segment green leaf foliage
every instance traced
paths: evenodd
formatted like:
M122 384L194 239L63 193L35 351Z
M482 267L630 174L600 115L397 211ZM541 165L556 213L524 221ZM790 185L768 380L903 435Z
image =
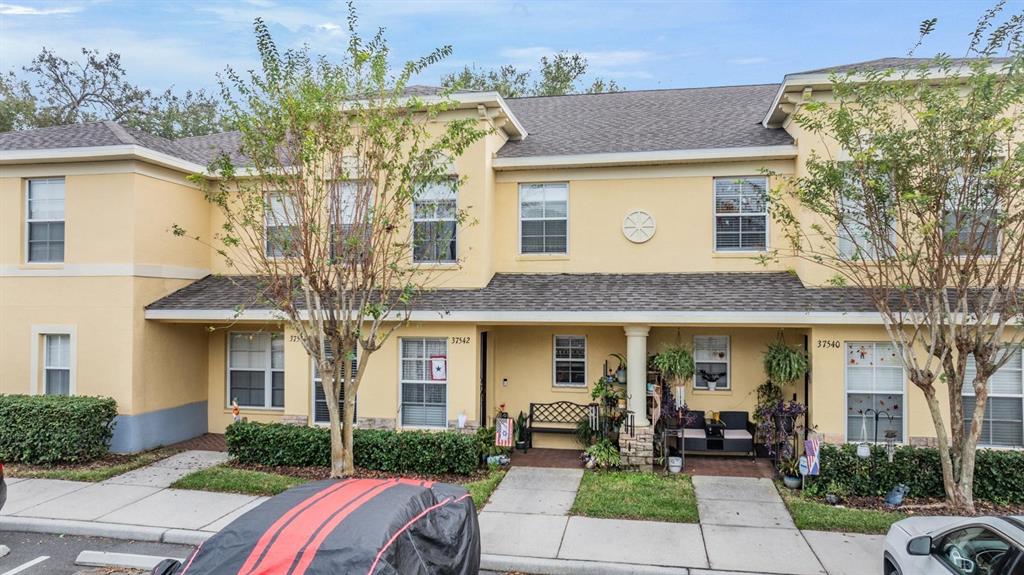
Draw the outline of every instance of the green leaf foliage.
M768 345L763 357L763 364L764 370L770 381L779 386L788 385L804 377L808 370L808 362L806 354L802 350L788 344L780 338Z
M478 468L481 456L481 444L476 435L451 432L372 430L357 429L353 431L355 465L362 468L393 473L442 474L470 474ZM271 466L318 466L325 467L330 465L330 436L327 428L245 422L229 425L225 434L229 453L241 463Z
M693 354L689 349L681 345L673 345L667 347L653 358L653 365L658 369L665 378L669 380L677 379L682 380L689 380L694 374L695 368Z
M15 463L48 464L55 463L78 463L92 461L107 454L117 412L116 400L101 397L36 395L0 395L0 461Z
M944 494L938 451L932 448L920 448L908 446L897 446L892 463L888 463L884 446L872 446L870 458L862 459L856 455L856 445L849 444L839 446L826 444L821 447L821 474L807 482L806 493L815 496L823 496L830 491L837 491L856 496L883 496L900 482L910 488L909 496L942 498ZM975 498L1003 504L1024 502L1024 452L1004 450L980 449L976 455L974 492Z

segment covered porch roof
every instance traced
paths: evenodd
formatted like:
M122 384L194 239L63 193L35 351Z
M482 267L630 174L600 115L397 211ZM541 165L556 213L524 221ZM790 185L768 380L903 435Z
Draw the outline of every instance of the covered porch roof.
M412 321L425 322L608 324L641 323L650 325L701 324L795 325L847 323L877 324L882 321L866 294L854 288L808 288L793 274L785 272L727 272L717 273L596 274L495 274L485 287L472 289L435 289L421 294L411 306ZM146 306L146 319L172 321L273 320L279 317L270 304L260 298L262 279L255 276L208 276Z

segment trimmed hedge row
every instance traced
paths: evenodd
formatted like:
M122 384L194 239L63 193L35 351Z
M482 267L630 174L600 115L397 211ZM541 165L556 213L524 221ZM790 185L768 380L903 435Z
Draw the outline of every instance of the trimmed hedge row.
M892 463L889 463L883 446L872 446L871 458L861 459L856 454L856 445L849 444L840 446L825 444L821 447L821 474L807 484L808 494L820 496L830 491L843 495L862 496L883 496L895 485L902 483L910 488L909 495L915 497L945 497L937 449L902 446L896 448ZM1005 450L979 449L976 457L974 491L974 498L1003 504L1024 502L1024 452Z
M79 463L91 461L107 454L117 411L116 401L110 398L77 396L23 395L0 395L0 461L12 463L46 464L59 463Z
M355 429L353 433L354 464L362 468L397 473L446 474L469 474L477 469L480 459L479 443L475 435L449 432L372 430ZM226 432L228 451L242 463L272 466L330 466L330 438L328 429L274 423L238 422L230 425Z

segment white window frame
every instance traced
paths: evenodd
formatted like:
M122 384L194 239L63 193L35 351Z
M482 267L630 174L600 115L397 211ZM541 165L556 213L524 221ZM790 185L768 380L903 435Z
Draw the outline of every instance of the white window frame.
M273 400L273 373L282 373L285 378L285 390L287 390L287 379L285 367L274 368L272 360L273 346L273 338L278 337L285 343L283 332L277 331L270 332L266 331L229 331L227 335L225 347L226 351L225 364L226 375L225 380L225 408L231 408L231 371L243 371L247 372L259 371L255 369L235 368L231 367L231 341L233 335L269 335L268 344L264 351L266 355L266 365L263 370L264 374L264 406L246 405L239 404L240 409L251 410L284 411L284 405L278 407L272 406Z
M713 392L723 391L731 391L732 387L733 371L731 365L731 337L727 335L694 335L692 344L694 353L694 365L695 371L692 386L695 391L699 391L712 392L707 385L698 387L697 381L699 376L696 372L696 363L724 363L726 366L727 386L722 387L717 384ZM698 346L698 340L703 339L709 340L713 338L720 338L725 340L726 344L726 356L724 361L702 361L698 362L696 357Z
M271 243L269 232L269 227L282 228L294 228L294 225L279 225L271 226L269 220L273 212L273 202L275 197L279 197L289 204L287 209L294 215L295 204L293 196L289 195L284 192L268 192L266 195L266 204L264 210L264 219L263 224L264 238L263 247L265 256L272 260L283 259L296 256L289 256L283 249L281 255L275 255L270 253Z
M889 341L843 341L844 384L843 393L843 426L846 443L874 443L866 438L862 441L854 441L848 436L849 400L849 384L848 371L850 366L847 360L848 346L853 345L871 345L876 347L880 344L885 345L896 345ZM900 363L902 385L901 389L902 419L901 424L902 428L901 433L902 439L897 444L905 445L909 444L908 429L908 423L910 412L907 402L907 379L906 368ZM872 366L872 381L874 382L876 366ZM884 444L884 438L880 438L877 444ZM877 394L877 392L854 392L862 394L866 393Z
M568 256L570 252L570 239L571 235L570 220L571 209L570 198L570 187L569 182L559 182L526 182L518 184L517 216L518 226L517 238L519 255L531 257L560 256ZM522 244L523 234L523 223L522 208L524 187L532 185L555 186L564 186L565 191L566 213L565 217L555 217L525 218L529 221L565 221L566 233L565 252L532 252L524 253Z
M1021 379L1021 394L1011 394L993 393L991 390L991 375L989 381L989 386L988 401L994 398L1009 399L1018 399L1022 404L1022 409L1024 409L1024 357L1022 357L1022 366L1019 370L1015 368L1010 368L1018 372ZM1020 449L1024 448L1024 423L1022 423L1021 436L1021 443L1017 445L1011 446L991 444L982 442L982 437L979 437L979 441L978 445L982 447L1000 449ZM966 369L961 395L967 397L975 397L972 382L966 376ZM968 415L965 410L963 414L964 422L968 421ZM1024 349L1020 349L1016 353L1024 354ZM999 370L1006 369L1005 365Z
M32 367L30 375L30 395L46 395L45 378L45 336L52 335L69 335L69 396L77 395L76 379L77 373L77 326L72 325L39 324L31 326L30 355L30 362ZM43 376L41 382L39 376Z
M399 337L398 360L398 410L397 427L403 429L416 429L439 430L449 428L448 413L451 404L450 400L451 364L449 355L450 351L449 341L446 336L414 336L412 337ZM443 341L445 345L446 370L446 378L443 382L445 386L445 421L443 426L419 425L410 425L402 423L403 415L403 400L402 395L404 383L419 383L436 384L441 382L434 380L403 380L402 372L405 342L412 340L436 340Z
M316 363L311 356L310 361L311 395L310 400L311 415L310 420L313 425L322 426L329 426L329 421L317 421L316 416L316 395L317 389L321 387L322 379L318 376ZM353 363L353 371L351 376L355 376L355 372L358 368L358 352ZM357 394L355 407L355 411L353 421L355 424L355 418L358 414L358 394ZM325 395L325 403L326 401L326 393Z
M441 184L432 184L419 192L434 194L443 189L445 193L451 193L451 198L434 195L428 199L417 199L413 201L411 218L412 222L411 230L412 242L412 260L416 265L447 264L453 264L458 262L460 249L458 216L459 210L459 194L457 189L451 189ZM416 243L416 223L445 222L451 221L454 225L454 234L451 239L455 242L455 252L452 259L428 259L418 260L415 255ZM451 218L437 218L435 209L435 217L427 218L421 218L417 216L417 204L421 202L435 204L439 202L454 200L455 205L454 212Z
M770 229L771 225L769 199L767 195L769 183L768 176L727 176L713 178L711 207L712 211L713 252L725 254L762 253L769 251L771 247ZM763 180L765 192L764 211L756 213L744 213L740 211L733 213L718 213L717 197L718 191L717 185L718 181L735 181L738 180ZM717 242L718 232L718 217L739 217L742 223L742 217L757 217L762 215L765 220L765 229L764 233L765 245L764 249L752 249L739 247L734 249L726 248L720 249ZM739 238L742 244L742 231ZM742 209L738 205L738 210Z
M62 177L46 177L42 178L30 178L25 180L24 201L25 210L24 247L24 261L29 264L53 265L66 263L67 255L67 226L66 203L67 199L66 178ZM64 243L61 260L57 261L33 261L30 257L30 233L31 225L36 223L62 223L64 227ZM32 182L50 182L59 180L64 186L62 218L58 219L40 219L31 217L30 196Z
M570 334L555 334L552 338L552 386L556 388L565 389L586 389L589 381L587 363L589 358L588 339L586 335ZM584 376L582 384L562 383L558 382L557 377L557 365L559 361L574 363L582 363ZM559 360L557 356L558 342L558 338L566 338L583 339L583 344L584 356L582 360L578 359L565 359Z

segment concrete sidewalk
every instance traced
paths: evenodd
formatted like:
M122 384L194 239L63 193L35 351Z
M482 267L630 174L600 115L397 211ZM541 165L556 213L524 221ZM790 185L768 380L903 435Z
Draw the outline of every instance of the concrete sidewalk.
M218 531L234 519L266 499L252 496L174 489L168 488L174 481L192 472L222 463L227 460L227 455L219 452L187 451L147 466L98 483L42 479L9 479L8 500L0 516L0 529L10 531L26 531L98 536L175 543L197 544Z

